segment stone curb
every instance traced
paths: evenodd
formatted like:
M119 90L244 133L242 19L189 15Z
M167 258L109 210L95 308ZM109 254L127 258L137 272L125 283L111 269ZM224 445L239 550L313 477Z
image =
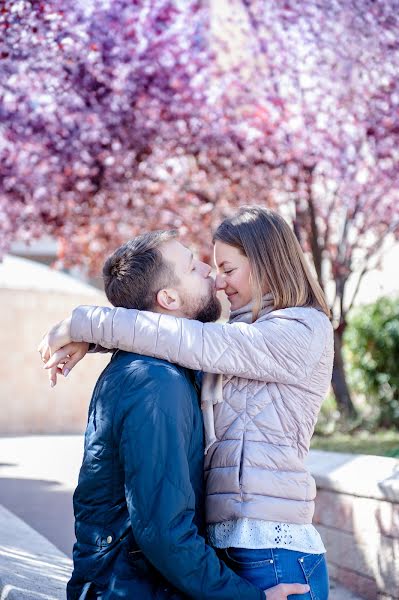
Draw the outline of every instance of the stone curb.
M369 455L344 454L312 450L307 460L307 465L316 482L318 490L314 522L321 535L328 551L327 555L331 576L339 580L340 584L348 587L366 600L399 600L399 573L396 566L399 549L399 459Z
M306 463L317 484L318 489L323 489L351 495L397 503L399 502L399 460L395 458L383 457L371 455L348 454L313 450L309 454Z
M20 519L0 505L0 600L65 600L66 594L65 589L72 570L72 561L45 538Z

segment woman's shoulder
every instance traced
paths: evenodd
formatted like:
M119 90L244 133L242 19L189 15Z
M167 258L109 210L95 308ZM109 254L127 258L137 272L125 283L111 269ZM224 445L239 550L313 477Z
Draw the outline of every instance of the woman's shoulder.
M298 306L278 309L276 309L270 312L257 320L260 322L266 320L275 319L292 320L301 321L307 324L315 323L316 324L322 325L327 328L332 328L330 320L322 310L312 307Z
M333 328L330 320L324 312L318 309L311 307L291 307L272 311L260 318L256 323L257 327L261 330L265 327L265 336L271 327L273 330L274 339L278 336L288 340L292 343L301 340L304 345L313 344L322 347L333 345Z
M327 352L328 356L333 356L334 339L333 328L330 320L326 314L321 310L311 307L290 307L283 309L278 309L271 312L267 315L270 324L273 328L274 340L280 339L287 351L300 352L306 355L309 366L320 360L321 356ZM267 321L265 320L264 325L267 329ZM259 323L260 329L263 324Z

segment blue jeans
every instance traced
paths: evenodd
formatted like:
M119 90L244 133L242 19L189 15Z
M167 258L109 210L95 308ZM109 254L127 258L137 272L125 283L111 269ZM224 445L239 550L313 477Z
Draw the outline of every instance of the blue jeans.
M280 548L270 549L256 549L228 548L218 550L218 555L232 570L242 577L248 580L261 589L266 590L280 583L307 583L310 587L310 592L303 595L290 595L289 598L293 600L328 600L329 584L327 566L324 554L308 554Z

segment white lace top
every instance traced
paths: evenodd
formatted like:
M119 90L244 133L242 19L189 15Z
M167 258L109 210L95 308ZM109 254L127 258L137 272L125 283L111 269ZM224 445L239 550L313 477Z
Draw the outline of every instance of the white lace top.
M240 547L238 548L255 549L282 548L312 554L321 554L327 552L319 534L313 525L309 524L303 525L241 518L239 519L208 525L207 531L210 544L217 548Z

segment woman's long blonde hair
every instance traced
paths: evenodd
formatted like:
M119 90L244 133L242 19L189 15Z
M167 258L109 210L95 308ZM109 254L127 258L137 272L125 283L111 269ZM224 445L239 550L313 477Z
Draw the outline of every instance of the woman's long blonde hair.
M299 243L294 233L286 221L277 212L258 206L244 206L233 217L225 219L218 227L213 237L213 241L220 241L238 249L249 259L254 299L253 312L253 320L257 319L262 306L263 290L268 287L273 297L275 309L299 306L314 307L322 311L330 318L330 311L323 290L311 272Z

